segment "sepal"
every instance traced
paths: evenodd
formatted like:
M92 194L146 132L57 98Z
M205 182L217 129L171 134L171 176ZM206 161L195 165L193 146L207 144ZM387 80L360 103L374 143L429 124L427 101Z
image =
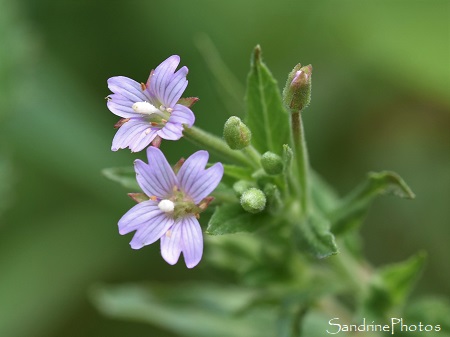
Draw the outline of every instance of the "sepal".
M195 97L187 97L185 98L180 98L177 103L178 104L182 105L186 107L191 108L198 100L199 102L199 98Z
M138 203L149 200L151 199L145 194L143 193L128 193L128 196L132 199L137 203Z

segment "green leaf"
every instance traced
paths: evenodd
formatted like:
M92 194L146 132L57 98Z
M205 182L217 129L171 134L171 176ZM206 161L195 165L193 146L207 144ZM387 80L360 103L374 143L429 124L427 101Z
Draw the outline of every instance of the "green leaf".
M282 304L280 310L279 317L277 323L277 335L281 337L290 337L294 336L299 337L301 336L301 326L304 316L307 311L307 307L297 299L293 300L285 300Z
M223 163L224 170L224 174L230 177L234 178L238 180L251 180L251 176L252 172L249 169L239 166L224 164Z
M12 164L9 159L4 156L0 156L0 200L3 200L0 204L0 217L5 210L11 206L15 198L14 187L16 180L14 173L14 168Z
M326 214L337 207L339 201L336 193L320 175L312 170L310 170L311 186L311 195L315 206L319 210L324 214Z
M372 172L368 174L368 180L356 188L349 196L345 198L337 208L329 214L332 225L332 230L334 234L339 234L359 225L364 217L371 203L377 195L390 194L405 198L413 199L415 195L399 175L393 172L384 171L377 173Z
M214 198L212 202L212 204L217 205L215 204L230 203L236 203L238 200L238 198L235 191L227 185L222 182L220 182L218 186L216 188L211 194ZM208 211L211 208L207 208Z
M295 223L294 228L294 240L299 250L310 254L319 259L328 257L334 255L338 252L334 237L330 230L330 224L327 219L316 212L312 212L305 221Z
M449 336L447 335L442 335L443 330L450 332L450 304L449 299L429 297L425 297L415 301L407 306L405 316L407 321L416 322L425 322L428 324L433 326L440 325L442 331L436 332L435 334L427 333L427 336Z
M273 221L273 218L269 217L267 213L265 212L254 214L249 213L243 210L243 209L239 203L233 203L217 207L209 222L206 232L211 235L219 235L230 234L240 232L253 232L265 226Z
M283 105L279 89L276 81L266 66L262 61L261 56L261 50L258 45L254 50L252 57L251 68L247 83L246 101L247 105L246 123L252 132L252 144L261 154L269 150L281 156L283 145L288 143L290 139L289 115Z
M136 180L136 174L133 167L118 167L114 168L106 168L102 170L102 174L107 178L120 184L124 187L131 190L135 191L139 191L141 190Z
M426 258L426 254L422 252L403 262L386 266L378 270L374 275L370 283L369 291L363 303L363 312L372 317L388 317L391 310L401 307L404 303L414 283L423 267Z
M227 287L222 285L204 284L162 285L151 285L147 286L133 285L128 285L116 287L96 287L92 293L94 302L99 310L104 314L111 317L132 320L155 325L181 336L206 337L273 337L275 333L273 313L267 309L258 309L242 314L237 314L243 309L259 294L255 291L245 288Z

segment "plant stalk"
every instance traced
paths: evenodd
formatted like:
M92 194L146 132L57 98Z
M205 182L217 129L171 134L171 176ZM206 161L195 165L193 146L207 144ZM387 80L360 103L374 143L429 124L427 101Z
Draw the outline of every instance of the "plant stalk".
M255 165L251 159L246 156L239 150L231 150L224 140L199 128L194 126L190 128L184 125L184 129L183 133L184 137L193 143L207 149L223 159L228 161L232 163L246 166L255 167Z
M300 112L292 112L291 115L292 129L295 161L298 180L298 184L299 194L302 210L303 215L306 215L309 205L310 200L309 171L309 162L307 149L306 144L301 116Z

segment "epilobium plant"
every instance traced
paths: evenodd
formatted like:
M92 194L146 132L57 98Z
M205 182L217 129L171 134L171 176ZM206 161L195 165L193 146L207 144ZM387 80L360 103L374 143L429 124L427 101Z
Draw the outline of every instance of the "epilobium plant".
M114 94L108 96L108 109L123 118L113 142L113 150L129 147L133 152L147 148L148 164L136 159L134 170L121 168L104 170L105 175L134 191L130 196L138 203L119 220L119 233L124 234L135 231L130 247L137 249L160 240L161 254L169 264L175 264L182 252L188 269L199 264L205 271L217 273L222 284L204 283L118 287L98 290L96 299L102 311L112 316L139 319L167 328L178 335L199 337L236 336L254 337L323 336L329 331L336 332L336 317L349 324L365 319L382 324L390 317L413 318L413 313L404 310L407 296L424 260L422 253L404 262L377 269L370 266L362 254L358 229L372 200L380 194L390 194L413 199L414 194L399 176L392 172L369 173L367 180L342 200L310 167L302 120L302 115L311 100L312 66L296 65L289 75L282 93L267 67L262 61L260 47L255 47L247 83L246 110L241 118L234 116L225 121L223 138L194 127L194 117L190 109L196 98L180 99L187 85L186 66L175 72L179 62L179 56L171 56L152 72L145 85L123 77L113 77L107 81ZM162 139L177 140L183 136L202 149L171 168L159 147ZM206 169L209 156L206 149L223 160ZM371 336L381 335L385 331L371 330ZM203 255L203 239L208 247ZM224 287L223 282L232 283L233 287Z

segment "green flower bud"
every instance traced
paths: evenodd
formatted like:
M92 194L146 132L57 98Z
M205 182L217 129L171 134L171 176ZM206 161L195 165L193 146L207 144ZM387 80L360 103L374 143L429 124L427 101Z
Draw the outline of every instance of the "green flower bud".
M264 210L266 203L266 197L262 191L256 188L250 188L243 193L240 199L241 206L242 206L244 210L250 213L258 213Z
M239 150L244 148L250 145L251 137L251 132L247 126L236 116L231 116L227 121L224 126L223 136L226 142L231 149L235 150Z
M289 108L291 112L298 112L302 110L308 106L310 102L311 96L311 85L312 65L301 67L301 64L297 64L294 68L289 75L287 80L286 85L283 91L283 100L285 105Z
M280 174L283 170L283 161L281 157L274 153L268 151L263 154L261 158L261 164L265 172L270 175L276 175Z
M236 193L239 197L247 190L255 186L255 185L253 182L245 180L239 180L233 184L233 188Z

